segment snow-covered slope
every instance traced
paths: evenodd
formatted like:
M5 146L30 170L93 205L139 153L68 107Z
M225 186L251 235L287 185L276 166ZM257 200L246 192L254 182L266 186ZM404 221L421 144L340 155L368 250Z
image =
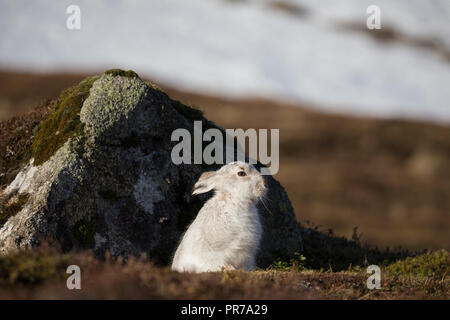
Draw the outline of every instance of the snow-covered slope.
M359 23L363 28L367 17L366 8L372 1L360 0L306 0L293 2L305 9L306 14L297 16L284 10L276 10L268 1L193 0L135 1L80 1L70 0L12 1L0 0L0 67L40 71L83 70L116 67L133 69L142 75L180 88L230 96L259 96L309 103L328 111L391 117L398 116L450 123L450 63L434 50L399 42L380 42L362 32L348 31L338 27L343 23ZM378 0L383 26L389 26L409 37L432 37L450 51L450 0ZM81 7L81 31L71 31L66 28L66 9L72 3Z

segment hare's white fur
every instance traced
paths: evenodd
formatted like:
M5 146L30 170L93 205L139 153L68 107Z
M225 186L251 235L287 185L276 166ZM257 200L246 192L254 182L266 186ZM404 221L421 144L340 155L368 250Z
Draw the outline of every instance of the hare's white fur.
M215 193L202 207L197 216L184 235L175 254L172 265L172 270L183 272L199 272L218 271L222 269L236 269L253 270L255 265L255 258L259 245L262 233L262 228L256 204L260 197L264 195L266 188L264 180L260 173L252 166L243 162L233 162L224 166L217 171L203 173L194 187L193 194L204 193L214 189Z

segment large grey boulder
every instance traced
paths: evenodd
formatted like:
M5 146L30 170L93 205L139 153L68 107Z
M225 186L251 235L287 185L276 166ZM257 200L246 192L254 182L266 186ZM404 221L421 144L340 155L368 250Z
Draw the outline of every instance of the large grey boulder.
M188 164L174 165L171 160L171 151L176 142L171 142L171 133L179 127L193 132L193 120L202 120L204 128L218 127L213 123L207 120L197 111L169 98L164 92L142 80L133 73L116 70L85 81L78 86L86 92L71 91L61 98L58 114L54 113L50 123L43 123L36 129L31 158L2 193L3 209L21 200L20 208L0 228L0 253L6 253L12 250L30 248L38 245L43 238L60 240L63 250L75 248L93 249L99 257L107 251L114 256L147 255L161 264L169 263L181 236L209 195L193 197L190 190L202 172L218 168L213 166ZM269 190L267 207L260 207L264 230L262 244L257 261L259 266L264 267L280 256L291 256L302 249L301 234L290 202L282 186L270 175L267 179ZM52 132L49 128L62 128L60 123L71 111L74 115L69 126ZM84 94L86 99L82 99L78 111L73 111L72 100ZM43 143L36 140L45 134L49 135ZM59 141L56 148L52 141Z

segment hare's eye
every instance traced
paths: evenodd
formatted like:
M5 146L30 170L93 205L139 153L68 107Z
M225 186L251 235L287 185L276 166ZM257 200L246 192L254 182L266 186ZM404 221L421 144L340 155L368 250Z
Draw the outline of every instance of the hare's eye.
M246 176L246 173L244 171L240 171L237 173L239 177L240 175L241 177Z

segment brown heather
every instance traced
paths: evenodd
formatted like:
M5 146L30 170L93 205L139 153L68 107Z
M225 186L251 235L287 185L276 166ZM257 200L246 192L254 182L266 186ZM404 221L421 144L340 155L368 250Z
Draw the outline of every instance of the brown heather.
M447 299L450 288L450 278L447 274L435 279L412 275L399 277L396 273L391 274L387 268L382 268L382 289L371 291L366 288L367 275L364 269L338 272L310 270L295 271L260 270L253 272L231 271L200 274L181 274L170 271L168 267L157 267L144 257L137 259L133 258L126 262L121 260L115 261L107 257L105 261L100 261L87 252L60 254L45 244L41 249L22 252L0 257L0 299L181 299L425 299ZM80 265L82 272L81 290L67 290L66 285L66 267L72 264ZM450 263L447 259L447 271Z
M304 252L290 260L280 257L267 269L249 273L239 271L196 275L172 273L167 266L157 266L146 259L131 259L125 264L120 261L98 261L88 252L62 254L48 247L0 257L0 298L50 299L54 298L107 299L307 299L448 299L450 292L449 230L450 226L450 127L414 121L373 119L324 114L299 106L258 99L250 99L235 101L163 88L170 96L187 104L201 107L201 111L192 109L192 118L202 111L208 118L226 128L280 128L280 172L275 178L286 188L300 222L304 227ZM44 101L48 97L55 97L64 89L83 79L85 75L37 75L0 72L0 118L9 120L0 123L0 184L2 188L13 179L26 160L42 120L48 118L53 103ZM65 285L67 275L65 271L69 264L78 264L82 269L82 291L68 291ZM377 263L382 269L382 290L369 291L366 287L366 266ZM80 236L87 241L91 239L89 226L79 226ZM409 250L380 250L375 247L400 246ZM105 193L104 198L112 198L114 194ZM40 107L25 115L40 102ZM311 220L320 228L311 227ZM434 251L421 251L427 248Z

